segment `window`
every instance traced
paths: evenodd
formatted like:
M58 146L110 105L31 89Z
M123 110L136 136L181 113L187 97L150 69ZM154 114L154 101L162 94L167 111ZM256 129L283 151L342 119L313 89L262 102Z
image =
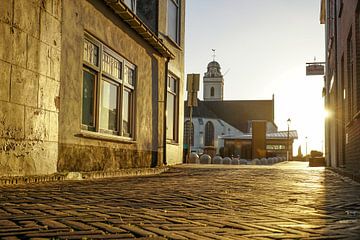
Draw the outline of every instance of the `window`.
M170 75L168 76L167 97L167 139L169 139L175 142L177 140L178 126L177 128L178 122L178 81L174 76Z
M92 37L86 36L84 41L83 74L82 119L82 128L91 131L123 136L128 137L132 137L133 129L133 121L135 80L135 66L125 60L120 56Z
M356 18L356 31L355 29L356 34L356 38L355 53L357 65L356 63L355 67L356 65L356 70L354 69L356 72L356 76L354 80L356 88L354 91L356 95L356 110L358 114L360 111L360 67L360 23L360 8L357 9Z
M167 29L168 35L175 43L180 44L180 36L179 38L180 30L180 20L179 1L181 0L168 0L168 10L167 15L168 13L167 25Z
M212 98L214 95L214 87L211 87L210 94Z
M355 107L355 103L354 98L355 100L354 93L354 67L353 40L351 32L350 34L347 41L347 62L348 78L347 85L348 89L347 91L348 97L347 95L348 116L347 120L350 121L352 120L352 117L354 113Z
M151 29L154 33L157 33L158 17L158 5L157 0L123 0L124 2L128 7L130 9Z
M185 122L184 139L184 143L188 145L189 145L189 140L192 147L193 145L194 147L194 128L193 123L188 120L188 121Z
M281 144L268 144L270 145L266 145L266 149L269 150L285 150L286 148L286 146Z
M213 122L208 121L205 126L205 146L214 146L214 127L212 123Z

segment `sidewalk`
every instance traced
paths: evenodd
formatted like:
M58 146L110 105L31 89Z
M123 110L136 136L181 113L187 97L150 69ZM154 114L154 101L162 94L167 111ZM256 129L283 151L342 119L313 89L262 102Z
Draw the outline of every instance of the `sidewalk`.
M0 238L5 239L97 239L131 239L136 238L157 239L316 239L360 239L360 184L323 168L309 168L305 162L290 162L269 166L185 165L172 168L168 171L159 175L139 177L129 177L92 180L41 183L16 186L0 186Z

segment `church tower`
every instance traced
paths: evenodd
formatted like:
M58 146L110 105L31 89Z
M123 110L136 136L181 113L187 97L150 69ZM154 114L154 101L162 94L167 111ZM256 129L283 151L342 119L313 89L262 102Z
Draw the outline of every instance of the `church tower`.
M219 63L215 61L215 52L213 56L213 61L209 63L207 67L207 71L204 75L203 80L203 97L204 101L221 101L223 100L223 96L224 82L223 76L220 70L221 68Z

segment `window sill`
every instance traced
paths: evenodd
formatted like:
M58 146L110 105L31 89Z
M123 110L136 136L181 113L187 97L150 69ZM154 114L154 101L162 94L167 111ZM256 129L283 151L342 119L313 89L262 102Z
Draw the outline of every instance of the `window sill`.
M94 132L82 130L81 131L80 133L75 135L77 137L87 138L91 139L107 141L114 142L118 142L122 143L133 144L137 142L133 140L135 139L120 136L116 136L100 133L98 132Z
M179 143L177 142L175 142L171 140L167 140L166 143L172 145L179 146Z

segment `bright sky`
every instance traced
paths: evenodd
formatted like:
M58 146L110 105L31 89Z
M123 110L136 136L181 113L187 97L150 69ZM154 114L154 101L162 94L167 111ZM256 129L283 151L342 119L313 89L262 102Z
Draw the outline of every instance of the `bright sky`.
M302 145L302 153L305 154L305 137L308 137L308 153L312 149L323 150L324 128L323 100L322 96L323 76L314 76L310 77L305 75L305 63L313 61L315 56L318 61L324 61L324 26L319 24L320 0L187 0L186 9L185 73L200 73L202 78L208 64L212 59L212 49L216 49L216 59L220 64L225 77L224 96L225 100L262 99L271 99L274 92L275 96L275 122L280 130L287 130L287 118L292 120L290 128L298 131L299 139L294 146L294 154L297 154L297 146ZM202 99L202 89L199 93L199 98Z

